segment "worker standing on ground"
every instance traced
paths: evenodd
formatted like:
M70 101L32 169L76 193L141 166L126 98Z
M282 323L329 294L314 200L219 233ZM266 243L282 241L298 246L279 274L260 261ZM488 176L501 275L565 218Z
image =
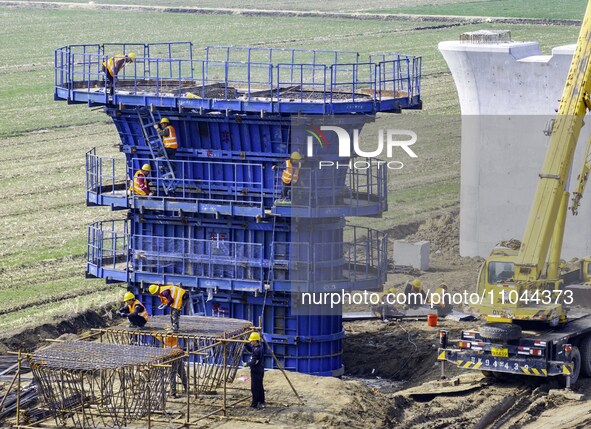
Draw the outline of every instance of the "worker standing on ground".
M158 124L154 125L159 135L162 139L163 145L165 149L168 159L173 160L175 157L176 152L178 148L178 143L175 129L170 123L168 118L163 117Z
M154 284L149 286L149 292L153 295L158 294L162 304L157 309L163 310L168 307L170 307L171 315L172 332L178 332L179 328L180 318L182 308L184 307L189 299L189 294L187 291L180 287L172 285L166 285L162 286Z
M261 338L259 332L254 332L250 334L248 341L251 343L245 345L247 352L250 353L250 359L243 365L250 367L251 379L251 384L252 402L249 408L265 408L265 395L263 382L264 376L264 359L263 346L261 342Z
M287 159L282 163L283 169L281 177L282 183L282 189L280 199L280 201L284 201L291 200L291 190L292 186L298 183L300 170L301 166L301 155L297 152L293 152L288 159ZM278 166L274 165L272 168L274 171Z
M147 175L151 172L151 166L148 164L144 164L141 169L137 170L135 174L132 182L130 186L130 191L136 195L145 196L152 196L153 194L150 189L150 184L147 179Z
M128 291L125 294L123 298L125 305L117 311L117 314L122 317L127 317L129 321L131 327L138 328L142 328L147 322L149 318L149 315L144 305L137 299L133 293Z
M404 293L406 297L406 304L405 308L411 308L413 309L418 307L422 304L426 304L426 294L422 288L422 283L420 279L416 278L406 284Z
M178 359L173 362L172 367L170 373L171 395L173 398L177 398L177 383L176 379L177 375L180 377L181 381L186 393L188 394L188 379L184 364L183 359ZM157 335L156 337L162 344L164 348L174 349L181 349L180 345L179 347L178 337L174 336L165 336Z
M117 54L107 60L102 62L102 70L106 77L110 95L113 96L118 73L124 68L127 63L133 63L136 57L136 53L130 53L125 55L123 54Z

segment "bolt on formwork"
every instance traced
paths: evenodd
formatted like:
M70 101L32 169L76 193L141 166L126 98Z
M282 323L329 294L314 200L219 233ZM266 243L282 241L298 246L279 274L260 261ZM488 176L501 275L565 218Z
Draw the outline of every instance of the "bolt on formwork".
M113 427L123 427L138 419L149 418L152 412L164 410L172 366L183 354L182 350L82 341L62 342L37 351L27 356L40 397L59 425L80 428Z
M117 344L129 345L133 344L138 345L165 348L175 348L183 351L182 365L188 369L188 386L193 394L197 395L213 391L223 385L224 381L230 383L234 380L237 370L240 365L246 338L254 329L252 323L239 319L196 316L183 316L179 332L172 333L167 329L170 322L169 316L152 316L145 327L140 329L127 327L123 325L96 329L92 330L99 334L100 341Z

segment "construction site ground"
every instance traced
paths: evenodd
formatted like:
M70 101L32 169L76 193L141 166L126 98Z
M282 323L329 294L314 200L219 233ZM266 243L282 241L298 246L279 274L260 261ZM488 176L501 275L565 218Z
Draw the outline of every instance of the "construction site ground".
M460 121L459 106L453 79L436 45L442 40L457 40L459 33L483 29L481 18L447 16L444 20L418 16L411 20L348 19L320 16L249 15L229 9L225 15L164 13L98 9L91 1L85 10L72 9L65 3L37 8L21 1L16 9L1 1L6 39L5 64L0 70L6 88L1 105L0 158L2 164L0 206L0 281L4 299L0 305L0 353L21 348L28 351L44 344L43 340L112 323L112 308L124 289L99 279L84 279L87 223L121 216L106 209L85 207L84 153L93 146L102 154L116 156L118 136L111 121L83 106L73 107L53 102L53 49L67 43L108 42L110 33L118 40L162 41L191 39L197 48L209 45L239 45L358 50L365 53L391 50L423 56L425 66L422 83L423 111L400 115L400 121L422 127L419 158L406 164L404 171L391 174L389 189L390 210L380 219L362 219L366 225L390 232L390 238L428 239L432 242L431 269L420 276L425 286L432 289L445 279L452 291L473 290L481 259L458 256L458 216L448 211L459 208ZM525 377L504 381L478 382L479 372L448 368L449 377L461 375L472 390L443 396L405 394L410 389L438 379L440 370L435 363L439 329L427 327L425 321L383 322L379 320L345 322L344 356L345 376L340 379L288 374L305 403L300 406L280 372L268 371L265 378L268 408L250 412L245 401L229 411L234 420L210 418L202 422L205 427L424 428L591 428L591 379L580 379L573 391L584 395L582 401L550 395L555 383ZM488 29L511 29L515 40L539 40L544 53L561 44L574 43L580 25L552 20L582 17L582 10L543 0L517 2L527 14L540 21L498 20L498 2L438 0L377 1L366 4L369 9L422 6L433 8L452 2L463 13L486 17ZM280 8L285 2L224 2L224 6ZM450 337L477 324L442 321L439 326L450 330ZM303 9L334 10L333 2L305 2ZM391 273L385 288L401 285L411 276ZM241 370L234 386L248 388L248 371ZM177 418L183 408L182 397L169 403ZM11 376L0 377L0 398L6 393ZM347 1L340 10L357 10L359 2ZM195 2L178 0L176 5L191 5ZM208 0L202 6L220 6ZM0 422L0 427L8 427L10 422ZM140 29L150 28L149 37ZM211 404L193 412L204 412ZM146 428L142 421L134 427ZM354 307L350 311L369 311Z
M249 410L249 372L245 368L240 370L229 390L228 404L244 397L242 402L228 409L228 418L213 416L199 421L200 427L217 428L299 427L322 428L350 427L403 428L585 428L591 426L591 379L580 379L570 396L555 393L559 386L557 381L522 376L506 379L486 378L478 371L460 370L447 364L447 381L441 384L439 366L436 357L440 328L448 329L450 338L457 337L460 330L478 327L479 321L465 322L440 320L437 328L429 327L424 320L384 321L375 319L345 322L344 356L345 374L342 378L319 377L289 372L289 378L305 404L300 404L280 371L268 371L264 377L268 407L260 410ZM405 235L411 239L426 239L432 242L431 269L419 274L426 288L434 287L444 279L453 291L472 290L481 259L458 257L458 214L450 213L417 225L408 225L392 233ZM5 347L15 348L18 343L28 349L38 346L42 337L55 337L62 333L111 323L109 319L91 311L59 325L49 324L4 340ZM153 428L177 427L184 420L186 407L184 397L168 401L169 416L156 416L160 422L153 422ZM221 405L221 395L191 404L191 419L195 419ZM404 274L390 274L386 288L402 284L411 276ZM9 381L3 381L2 395ZM360 311L360 306L345 309ZM146 427L144 423L129 427Z

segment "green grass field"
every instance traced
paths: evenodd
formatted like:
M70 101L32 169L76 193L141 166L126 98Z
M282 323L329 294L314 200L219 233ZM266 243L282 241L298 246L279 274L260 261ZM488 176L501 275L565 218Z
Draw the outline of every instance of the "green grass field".
M485 0L481 1L475 1L437 5L431 4L405 6L389 9L373 9L367 11L383 13L404 13L438 15L475 16L498 17L531 18L552 19L582 19L588 2L584 0Z
M392 174L389 187L390 211L381 219L354 219L350 221L383 229L457 208L459 204L460 117L456 93L452 78L437 48L438 41L457 39L460 33L483 28L509 28L515 40L538 40L546 53L552 46L575 42L578 28L534 25L462 25L454 27L432 28L430 22L406 22L313 18L275 18L247 16L9 8L0 7L2 45L0 49L0 156L0 220L0 286L6 298L0 308L0 326L6 333L67 315L82 308L119 298L121 290L100 280L85 280L86 225L95 221L123 216L104 207L90 208L85 206L84 153L94 146L104 156L116 155L118 137L108 117L81 105L69 106L64 102L53 102L53 52L56 47L68 44L119 41L153 42L157 41L190 40L198 47L209 45L247 45L352 50L364 53L393 51L423 56L422 92L424 111L380 116L377 123L412 124L419 132L419 142L414 146L420 158L406 162L404 170ZM393 2L363 2L364 7L380 7ZM261 8L273 2L260 2ZM223 2L233 6L239 2ZM190 3L179 0L173 4Z

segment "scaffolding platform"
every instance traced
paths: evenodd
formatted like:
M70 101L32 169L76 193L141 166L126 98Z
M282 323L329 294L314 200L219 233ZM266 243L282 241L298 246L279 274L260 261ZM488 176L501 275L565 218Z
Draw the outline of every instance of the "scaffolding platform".
M196 109L200 111L228 111L311 114L333 114L397 112L403 109L420 109L421 58L398 54L369 55L365 60L359 53L335 51L211 46L198 51L188 41L153 44L96 44L63 46L55 50L55 100L98 105L146 106L177 109ZM124 53L135 52L137 59L122 70L115 81L113 95L109 95L102 65L119 52Z

